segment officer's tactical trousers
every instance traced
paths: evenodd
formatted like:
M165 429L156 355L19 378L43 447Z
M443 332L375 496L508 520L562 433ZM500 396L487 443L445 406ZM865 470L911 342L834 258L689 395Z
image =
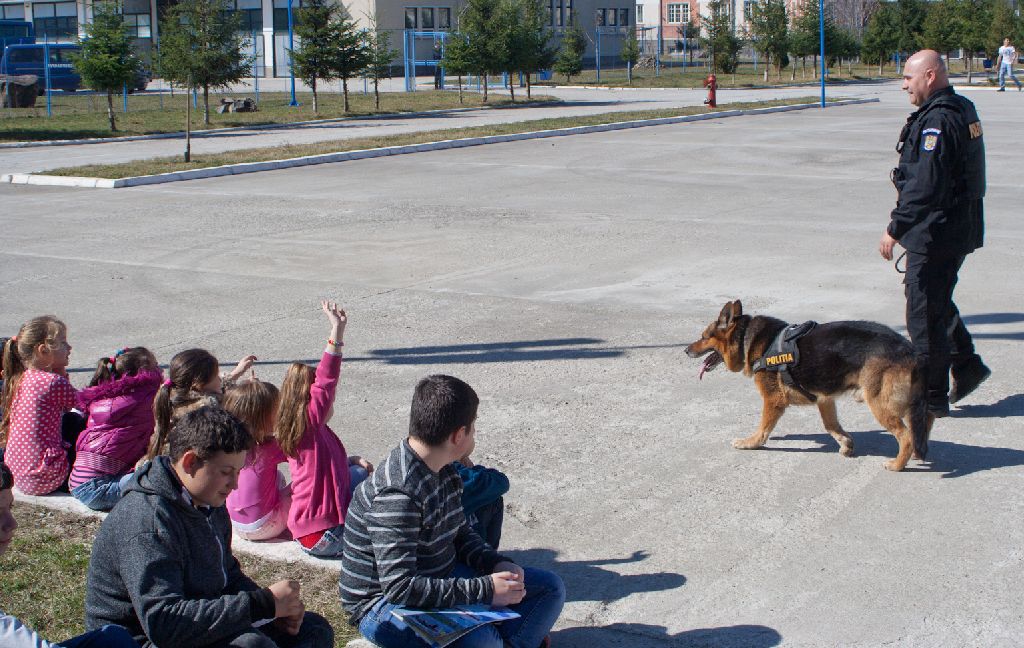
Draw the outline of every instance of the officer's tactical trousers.
M951 365L954 371L971 361L975 353L972 339L961 319L959 312L952 298L964 256L952 256L931 257L908 251L905 284L907 328L918 359L919 368L926 374L929 406L944 409L948 406L949 374Z

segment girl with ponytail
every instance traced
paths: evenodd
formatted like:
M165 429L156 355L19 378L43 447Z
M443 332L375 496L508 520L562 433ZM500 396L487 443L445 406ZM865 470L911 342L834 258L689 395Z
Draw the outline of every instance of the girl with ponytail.
M153 405L155 424L148 451L145 458L149 460L167 452L168 434L180 418L192 411L205 406L218 406L225 386L231 386L251 368L256 356L248 355L223 379L219 374L219 363L211 353L202 349L189 349L176 354L171 361L169 369L169 379L165 381L157 392Z

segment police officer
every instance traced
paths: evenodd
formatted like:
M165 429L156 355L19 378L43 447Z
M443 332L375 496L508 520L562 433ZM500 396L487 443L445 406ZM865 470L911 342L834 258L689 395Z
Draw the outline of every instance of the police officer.
M899 196L889 224L878 245L882 258L892 261L894 245L898 243L906 250L905 294L907 327L922 371L927 375L928 411L936 417L948 416L950 405L975 390L991 373L974 350L973 342L951 297L965 256L983 244L983 198L985 191L985 164L981 122L971 101L955 93L949 85L946 65L937 52L923 49L906 61L902 86L917 109L908 119L896 147L901 156L892 178ZM953 374L953 388L949 390L949 373Z

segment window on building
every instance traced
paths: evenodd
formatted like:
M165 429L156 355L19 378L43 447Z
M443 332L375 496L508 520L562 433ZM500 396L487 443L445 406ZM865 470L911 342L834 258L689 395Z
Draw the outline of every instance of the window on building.
M690 23L690 5L687 3L681 5L682 11L681 18L681 22L686 23Z
M598 27L606 25L606 13L605 9L596 9L595 14L595 23Z
M273 27L275 32L288 32L288 0L273 0ZM293 27L298 18L296 13L296 9L302 6L302 0L293 0L292 5L292 9Z
M263 26L261 0L235 0L234 4L236 12L240 15L241 21L240 31L250 34L255 31L261 31ZM293 20L295 6L293 2Z
M667 5L667 21L670 23L677 24L683 22L682 17L682 7L685 5L679 4L671 3Z
M755 4L754 0L744 0L743 11L743 15L745 20L750 22L752 15L752 9L754 4Z
M434 9L427 7L420 7L420 28L424 30L434 30Z
M438 18L437 25L438 29L445 29L443 30L451 29L451 8L447 7L440 7L438 10Z
M629 26L629 12L628 8L619 8L618 11L618 24L621 26Z
M0 5L0 19L9 20L24 20L25 16L24 8L24 4L19 3L17 4L8 4Z
M565 5L565 23L568 25L573 25L575 22L575 18L573 6L573 0L566 0Z
M151 31L151 16L148 13L144 14L124 14L124 21L131 35L137 38L149 38L152 36Z
M636 19L638 24L644 22L644 5L638 3L636 11Z
M405 7L405 29L417 29L417 24L418 10L414 7Z
M72 39L77 37L78 30L77 7L76 2L55 2L53 3L36 3L32 4L34 29L38 38L45 39Z
M555 26L559 27L563 26L563 7L562 0L556 0L555 9Z

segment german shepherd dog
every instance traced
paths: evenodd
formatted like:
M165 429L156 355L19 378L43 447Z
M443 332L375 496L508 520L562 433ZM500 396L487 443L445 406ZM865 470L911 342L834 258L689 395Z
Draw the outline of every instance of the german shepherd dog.
M752 372L752 365L763 356L787 324L775 317L743 315L741 301L727 302L716 321L707 326L700 339L686 346L686 354L694 359L707 355L700 374L712 370L723 362L730 371L752 375L763 400L763 410L759 429L749 437L733 440L733 446L740 449L762 448L788 405L816 404L826 430L840 445L840 454L848 457L854 454L853 440L837 420L835 398L845 393L858 391L878 421L896 437L900 447L896 458L885 462L885 468L895 471L903 470L911 456L922 459L926 456L928 438L932 421L927 412L926 390L911 343L902 336L884 325L863 321L840 321L821 324L796 341L800 361L789 369L797 385L816 397L816 402L783 383L780 373L768 371Z

